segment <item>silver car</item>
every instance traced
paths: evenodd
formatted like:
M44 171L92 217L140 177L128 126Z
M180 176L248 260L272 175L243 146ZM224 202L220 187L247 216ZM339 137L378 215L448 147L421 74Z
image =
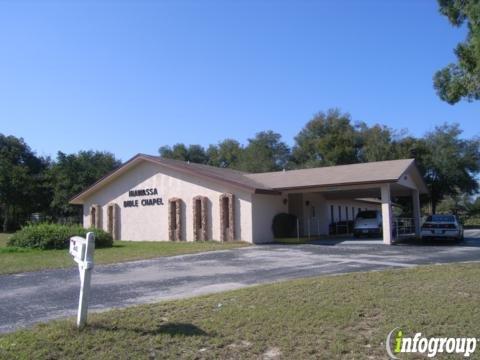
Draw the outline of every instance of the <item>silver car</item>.
M462 225L458 219L455 215L432 215L428 216L421 228L421 235L422 239L451 239L459 241L463 240L464 234Z
M382 215L380 211L372 210L367 210L365 211L360 211L357 215L355 219L353 232L355 237L358 238L362 236L382 236Z

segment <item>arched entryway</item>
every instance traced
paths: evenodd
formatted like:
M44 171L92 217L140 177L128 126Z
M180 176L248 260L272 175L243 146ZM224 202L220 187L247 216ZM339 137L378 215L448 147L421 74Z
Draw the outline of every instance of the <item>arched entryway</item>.
M197 196L193 198L193 232L195 241L204 241L208 240L207 226L208 222L207 213L207 207L208 201L207 197L201 196Z
M235 232L234 199L234 195L229 193L224 194L220 195L219 203L220 207L220 239L223 243L223 241L231 241L235 240Z
M178 198L170 198L169 201L169 241L179 241L183 240L182 237L182 222L181 218L182 210L182 200Z

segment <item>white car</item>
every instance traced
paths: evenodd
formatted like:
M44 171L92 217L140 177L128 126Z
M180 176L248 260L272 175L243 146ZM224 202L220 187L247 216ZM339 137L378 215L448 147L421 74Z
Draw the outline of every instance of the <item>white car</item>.
M451 239L459 241L463 240L464 234L462 225L459 221L455 215L430 215L425 221L421 228L421 235L422 239Z
M374 210L367 210L365 211L360 211L357 215L355 219L353 232L355 237L358 238L362 236L382 236L382 215L380 211Z

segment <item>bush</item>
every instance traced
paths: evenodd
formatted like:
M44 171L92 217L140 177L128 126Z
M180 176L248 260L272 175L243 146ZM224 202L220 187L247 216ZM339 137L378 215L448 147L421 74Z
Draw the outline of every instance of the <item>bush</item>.
M295 236L295 234L297 223L297 218L295 215L284 213L278 213L273 219L272 226L272 230L275 238L282 238Z
M31 224L24 227L18 231L9 239L8 244L10 246L45 249L61 249L68 248L69 244L68 239L73 236L80 236L85 237L87 232L93 231L95 235L95 247L111 247L113 244L112 236L108 233L99 229L85 229L79 225L64 225L45 223L38 224Z
M100 229L92 228L86 229L81 226L78 225L74 228L78 229L74 235L80 236L85 238L87 233L89 232L93 232L95 237L95 247L98 248L112 247L113 245L113 239L111 234L105 231Z
M464 220L464 226L467 228L480 228L480 216L476 215L478 216L475 216L469 217Z

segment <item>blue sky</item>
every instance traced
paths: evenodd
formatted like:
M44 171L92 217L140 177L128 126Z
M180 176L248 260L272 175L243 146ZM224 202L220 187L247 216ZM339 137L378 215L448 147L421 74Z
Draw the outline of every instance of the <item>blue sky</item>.
M396 129L408 129L412 135L421 135L444 122L459 122L467 137L478 136L479 102L464 102L451 106L438 99L431 84L434 72L455 59L452 49L465 37L465 30L453 28L439 12L435 0L375 1L244 1L238 0L206 1L80 1L21 1L0 1L0 132L21 137L40 155L54 155L59 150L69 153L84 149L108 150L124 160L139 152L156 154L159 147L179 142L207 145L229 137L244 143L257 132L270 129L280 133L289 145L293 145L293 138L316 112L336 107L351 114L354 121L385 124Z

